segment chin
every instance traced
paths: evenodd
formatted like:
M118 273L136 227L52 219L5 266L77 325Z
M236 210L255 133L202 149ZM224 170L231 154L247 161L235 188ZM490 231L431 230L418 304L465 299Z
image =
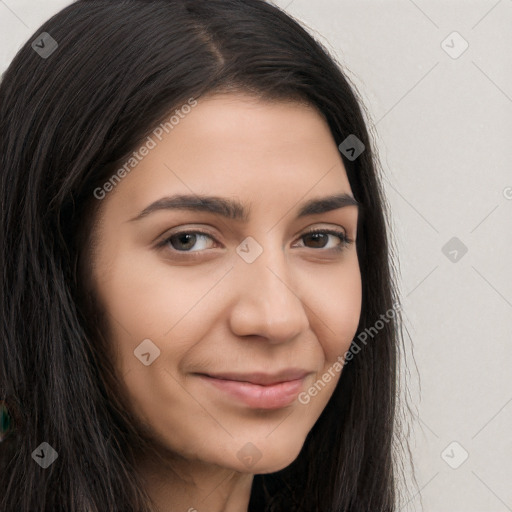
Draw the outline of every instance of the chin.
M274 473L280 471L284 469L293 463L297 459L298 453L297 456L291 457L285 460L276 461L272 464L262 464L261 467L258 465L250 471L255 474L269 474Z
M287 467L295 461L299 455L303 445L304 440L301 440L301 442L285 446L283 442L280 446L273 446L269 445L261 451L261 458L254 463L245 465L243 460L241 460L242 464L237 467L237 471L246 473L261 474L275 473Z

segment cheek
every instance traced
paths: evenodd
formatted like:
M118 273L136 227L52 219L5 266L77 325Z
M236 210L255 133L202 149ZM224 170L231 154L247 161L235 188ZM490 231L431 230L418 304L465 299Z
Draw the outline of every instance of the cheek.
M150 368L164 367L174 374L179 374L179 366L196 342L204 338L207 334L220 299L216 285L222 283L223 277L230 268L230 264L211 266L172 266L160 258L159 262L148 250L142 251L119 247L104 269L108 267L97 281L97 288L100 300L106 310L111 330L110 335L114 345L118 364L122 375L135 370L140 370L141 362L135 357L134 352L144 340L149 339L156 346L155 353L160 353Z
M316 292L315 301L318 307L314 310L322 313L310 318L316 318L314 329L321 346L323 366L307 383L304 390L298 397L298 401L301 405L300 410L311 426L315 423L326 406L334 391L343 371L343 358L356 334L361 312L362 290L361 277L357 257L353 257L337 272L330 272L329 278L321 282L325 285Z
M309 315L314 326L312 330L316 332L324 353L326 363L331 364L348 349L357 331L361 312L362 298L362 287L361 276L357 258L355 251L337 270L332 268L316 274L315 282L316 286L311 293L311 307L314 314Z
M209 417L199 402L192 399L189 393L185 392L186 384L180 371L180 366L198 341L205 337L211 324L208 311L212 310L213 293L208 293L225 272L217 270L206 272L198 267L172 267L163 263L155 264L155 260L133 250L131 253L120 250L112 260L109 269L102 277L98 290L102 303L107 310L112 342L115 346L117 369L130 397L133 409L139 420L148 425L149 429L163 439L168 431L169 424L173 426L173 449L178 450L187 444L189 455L194 454L196 442L189 443L192 421L198 430L209 424ZM140 354L149 352L150 364L146 366L133 352ZM144 340L151 340L151 345L146 341L144 352L138 350Z
M109 265L109 271L105 271L98 281L99 296L111 315L121 327L138 338L142 336L160 338L173 329L189 314L197 313L197 307L206 297L209 291L223 274L223 269L208 269L203 266L168 266L163 259L157 259L149 250L141 251L127 249L116 252Z

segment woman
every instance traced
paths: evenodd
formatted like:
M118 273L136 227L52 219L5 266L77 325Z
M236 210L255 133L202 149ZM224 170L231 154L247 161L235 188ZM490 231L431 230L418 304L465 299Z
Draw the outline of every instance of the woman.
M356 94L333 59L290 17L265 1L214 0L80 0L47 21L17 55L1 80L1 197L2 339L0 397L5 405L4 437L0 447L0 510L132 511L396 511L398 459L392 442L398 431L396 401L401 323L388 245L385 205L377 173L378 167Z

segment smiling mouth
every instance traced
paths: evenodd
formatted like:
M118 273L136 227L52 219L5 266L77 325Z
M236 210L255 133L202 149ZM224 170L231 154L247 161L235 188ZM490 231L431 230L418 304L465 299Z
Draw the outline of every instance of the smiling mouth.
M252 408L273 410L288 406L296 399L304 384L305 379L311 372L303 370L287 370L273 375L261 373L241 374L226 373L222 374L195 374L206 384L221 392L224 396L228 396Z

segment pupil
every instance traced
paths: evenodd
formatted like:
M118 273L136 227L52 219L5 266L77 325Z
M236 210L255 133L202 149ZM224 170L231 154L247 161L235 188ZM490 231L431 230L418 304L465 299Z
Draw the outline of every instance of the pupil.
M309 236L313 238L313 242L318 245L314 245L317 247L323 247L324 244L322 244L322 238L326 236L325 235L321 233L313 233L309 235ZM320 244L317 243L320 242Z
M184 249L188 249L194 246L196 239L196 235L194 234L182 234L177 236L178 239L180 244L187 245L187 240L188 242L188 246ZM176 248L174 245L174 242L173 245Z

